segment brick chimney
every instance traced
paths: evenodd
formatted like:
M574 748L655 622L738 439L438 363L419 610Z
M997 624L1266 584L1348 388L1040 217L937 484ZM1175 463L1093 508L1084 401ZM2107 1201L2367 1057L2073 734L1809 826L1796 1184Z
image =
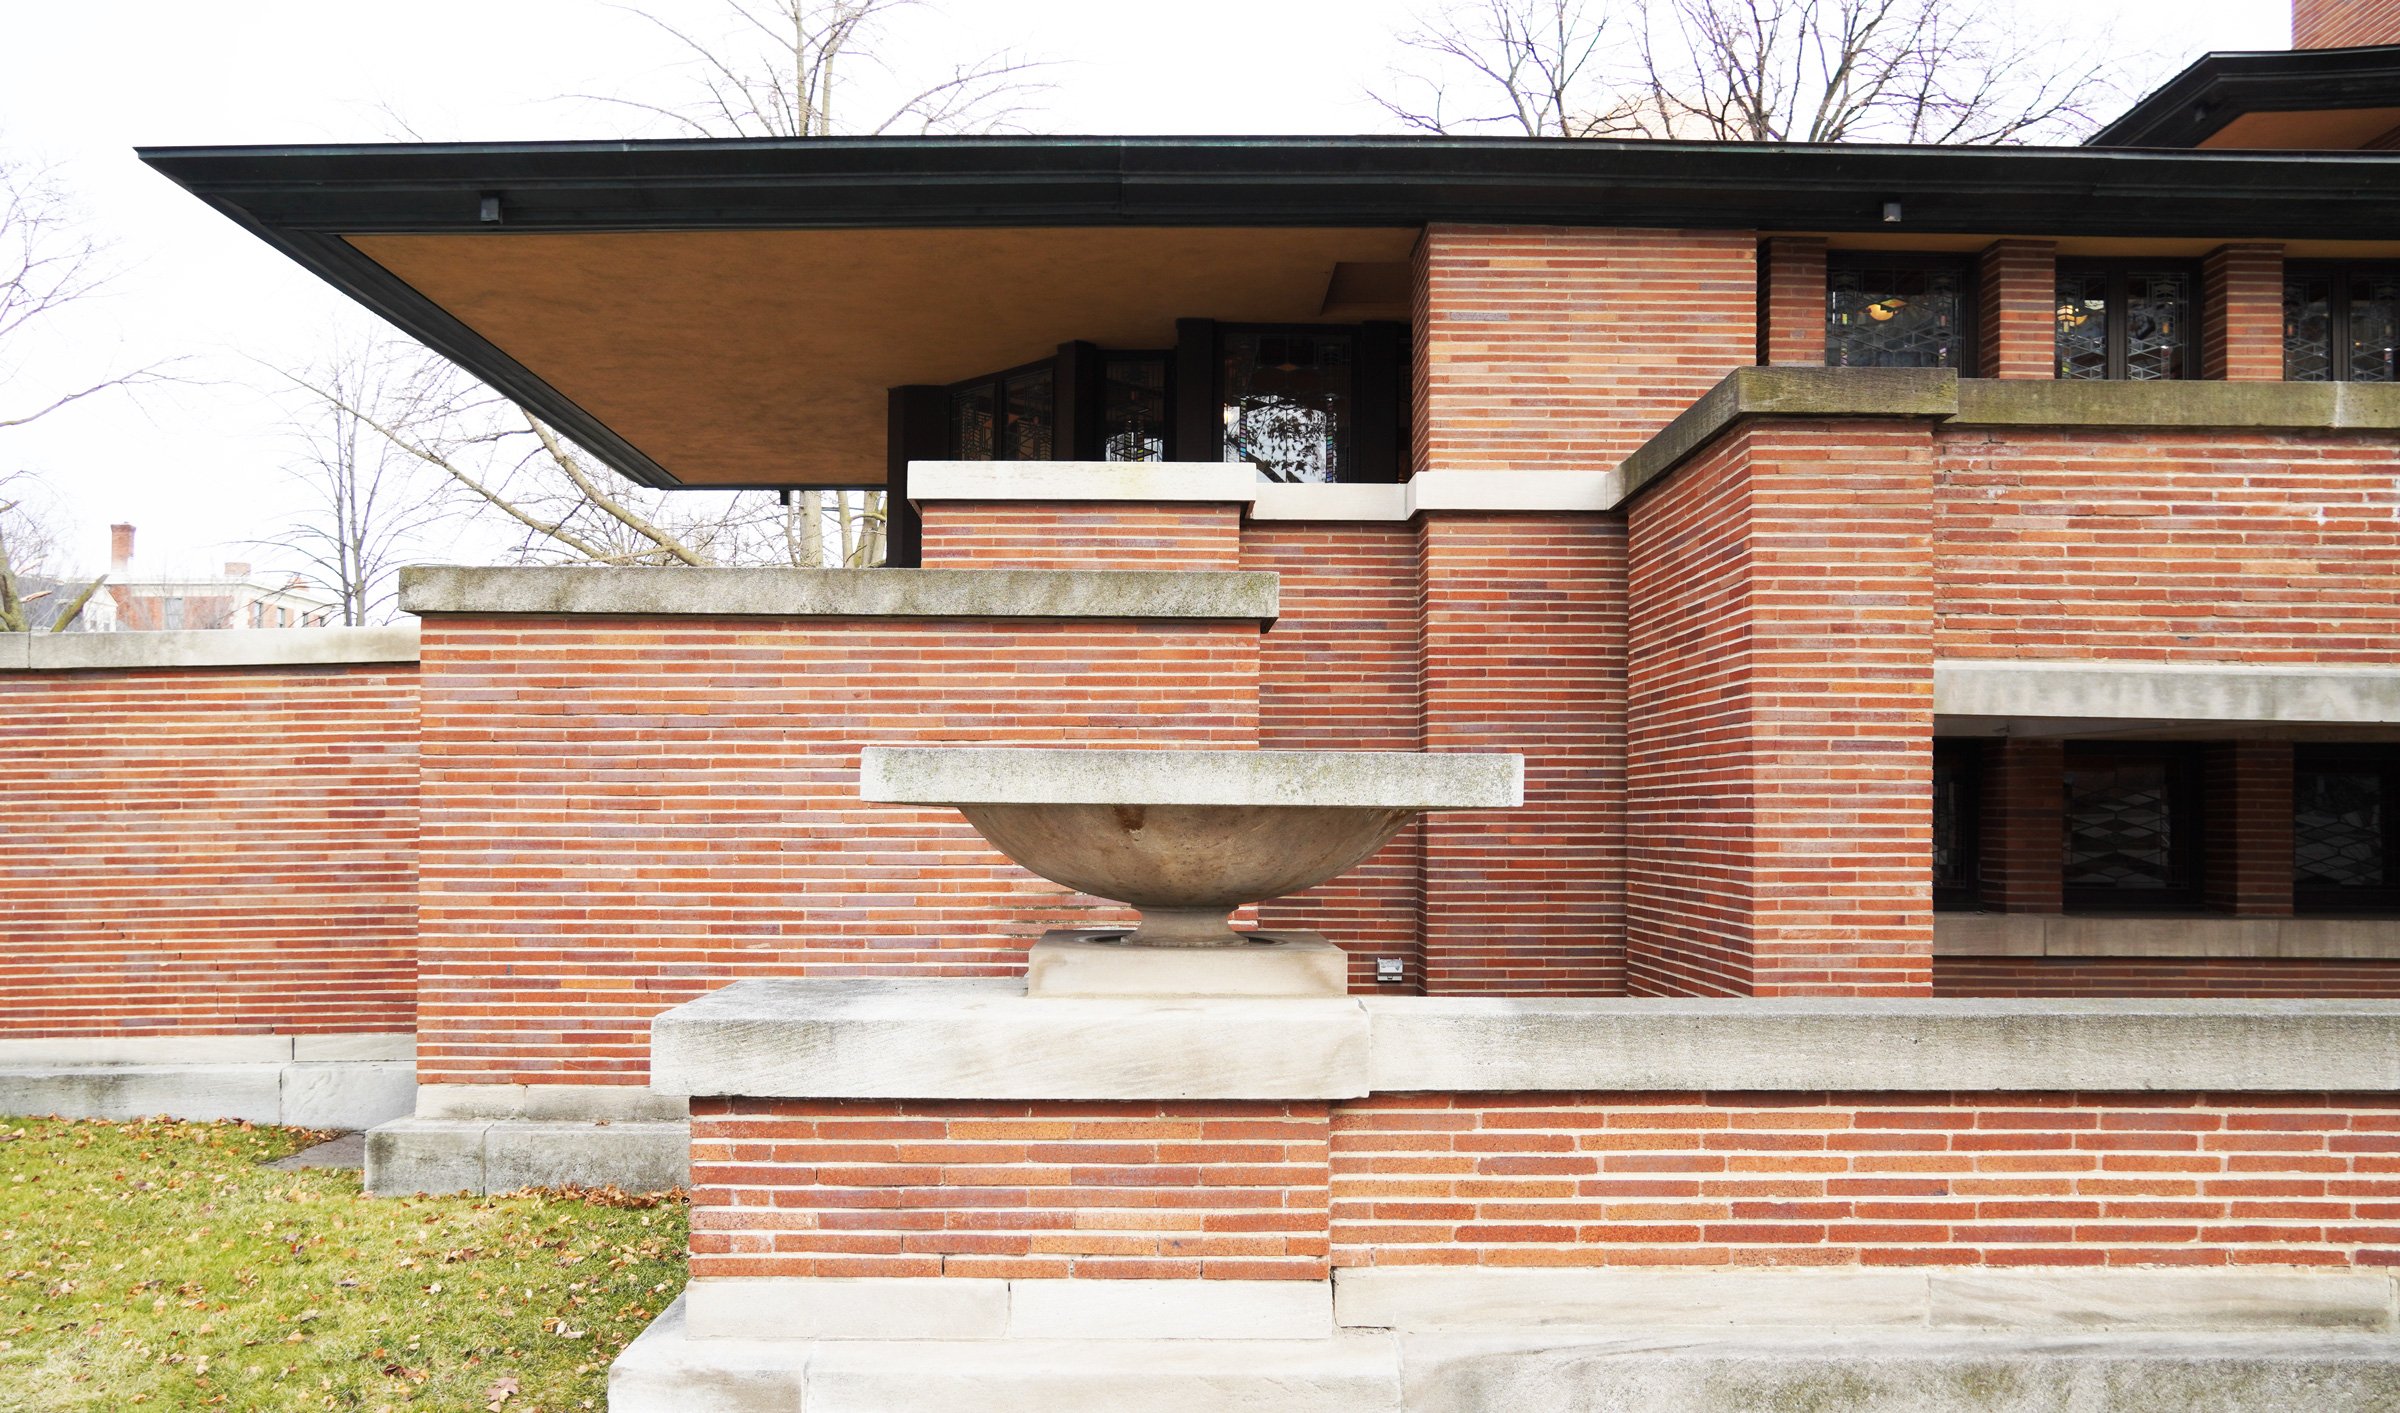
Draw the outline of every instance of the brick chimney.
M126 522L111 525L111 575L121 575L127 572L134 552L135 526Z
M247 580L250 576L252 567L248 562L230 561L224 564L224 577L231 580Z
M2305 49L2400 44L2400 0L2292 0L2292 48Z

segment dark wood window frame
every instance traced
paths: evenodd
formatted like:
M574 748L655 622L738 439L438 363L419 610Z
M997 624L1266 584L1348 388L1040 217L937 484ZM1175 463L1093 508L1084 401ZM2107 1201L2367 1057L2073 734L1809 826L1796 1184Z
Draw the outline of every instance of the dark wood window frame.
M2182 370L2172 381L2198 379L2203 346L2204 301L2201 269L2197 262L2175 259L2116 258L2112 259L2059 259L2053 285L2070 277L2100 275L2107 280L2106 302L2109 324L2104 381L2127 381L2128 323L2125 314L2128 296L2128 277L2135 272L2171 272L2183 275L2188 282L2187 321L2183 345Z
M2160 760L2168 766L2169 885L2158 888L2126 888L2075 884L2070 876L2062 894L2068 911L2147 912L2199 911L2205 907L2205 747L2195 743L2113 742L2068 742L2064 766L2070 778L2080 763L2115 760ZM2062 859L2071 843L2074 815L2070 780L2060 821Z
M1845 270L1874 269L1941 271L1954 275L1958 281L1957 358L1953 365L1961 377L1978 376L1980 288L1978 262L1973 255L1939 252L1892 252L1837 250L1828 252L1823 316L1828 367L1831 363L1832 321L1831 295L1837 273Z
M2381 887L2301 887L2295 860L2294 909L2302 913L2400 911L2400 745L2383 744L2302 745L2295 749L2294 779L2313 770L2336 769L2372 772L2381 775L2384 800L2383 840L2387 884Z
M2359 277L2400 280L2400 263L2379 261L2291 261L2286 263L2283 276L2287 300L2290 285L2299 279L2324 278L2332 281L2327 310L2327 356L2329 376L2321 381L2344 382L2355 380L2351 359L2350 310L2352 283ZM2313 379L2292 379L2287 348L2285 379L2299 381L2320 381Z

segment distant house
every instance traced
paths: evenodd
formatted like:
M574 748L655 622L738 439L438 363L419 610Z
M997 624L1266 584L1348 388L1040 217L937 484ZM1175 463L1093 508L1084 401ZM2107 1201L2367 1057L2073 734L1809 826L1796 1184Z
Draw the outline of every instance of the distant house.
M20 575L17 581L29 632L52 632L58 619L72 607L90 581L86 579L59 579L35 575ZM104 592L92 594L65 632L113 632L119 625L116 601Z
M135 526L121 523L112 526L111 569L105 595L112 602L108 614L97 615L88 607L78 627L86 631L148 631L198 629L243 629L329 626L340 623L339 603L299 575L289 576L279 583L253 573L249 563L227 561L220 576L142 577L133 567Z

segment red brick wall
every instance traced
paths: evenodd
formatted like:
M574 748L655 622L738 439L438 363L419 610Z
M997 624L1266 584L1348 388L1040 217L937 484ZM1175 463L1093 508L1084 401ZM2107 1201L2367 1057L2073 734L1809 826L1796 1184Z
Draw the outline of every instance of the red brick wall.
M1017 502L942 502L923 506L923 568L1154 569L1215 569L1235 567L1240 555L1241 507L1237 504Z
M1279 573L1281 616L1260 641L1259 745L1264 749L1415 750L1419 746L1418 537L1412 526L1253 522L1244 528L1241 568ZM1320 931L1348 951L1355 990L1421 991L1425 960L1418 931L1421 831L1411 826L1370 860L1329 884L1259 907L1262 926ZM1406 981L1397 987L1378 987L1373 980L1375 958L1398 955L1405 963Z
M1936 514L1937 645L1943 657L2389 664L2400 623L2400 525L2392 501L2400 454L2387 439L2346 435L2155 429L2118 432L1963 428L1940 435Z
M1317 1279L1327 1276L1327 1112L1324 1103L969 1103L704 1099L693 1103L692 1276Z
M1776 237L1765 242L1760 258L1764 267L1760 364L1824 366L1827 289L1827 243L1821 238Z
M1414 438L1416 469L1601 471L1612 467L1736 367L1756 363L1756 238L1733 232L1436 225L1429 227L1418 252Z
M1422 743L1428 751L1515 751L1526 756L1526 802L1517 810L1437 812L1424 820L1424 902L1421 925L1428 990L1436 993L1621 994L1624 987L1625 544L1623 523L1613 517L1431 513L1420 518Z
M1946 956L1935 959L1934 994L1964 997L1987 996L2123 997L2400 998L2400 961L2344 961L2313 959L2154 958L2061 957L2039 958Z
M2202 263L2202 376L2209 379L2280 381L2283 377L2282 246L2269 244L2232 244L2211 252Z
M438 618L424 626L423 935L419 1067L426 1082L644 1081L651 1015L739 978L764 975L1011 974L1044 927L1125 919L1009 865L952 812L865 804L857 798L858 747L877 743L1255 747L1258 633L1253 624L851 620Z
M0 1033L11 1037L407 1031L413 1022L417 748L416 669L408 666L0 673L0 801Z
M2063 909L2064 883L2063 815L2064 809L2064 742L2055 739L2005 738L1984 742L1981 808L1981 901L1985 907L2004 912L2056 913Z
M2292 0L2292 48L2303 49L2400 44L2400 0Z
M2236 916L2287 916L2293 913L2294 859L2294 757L2290 742L2242 741L2212 744L2205 761L2207 806L2204 848L2206 904Z
M1978 300L1979 376L1994 378L2052 378L2056 376L2056 269L2054 241L2013 239L1994 242L1981 253L1977 282Z
M1927 548L1933 469L1927 430L1916 422L1758 422L1727 435L1630 508L1629 977L1634 994L1921 994L1931 948L1930 789L1933 606Z
M2073 1266L2400 1265L2400 1097L2152 1094L1724 1094L1391 1095L1340 1104L1332 1117L1332 1230L1335 1266L1438 1264L1510 1266L1987 1265Z

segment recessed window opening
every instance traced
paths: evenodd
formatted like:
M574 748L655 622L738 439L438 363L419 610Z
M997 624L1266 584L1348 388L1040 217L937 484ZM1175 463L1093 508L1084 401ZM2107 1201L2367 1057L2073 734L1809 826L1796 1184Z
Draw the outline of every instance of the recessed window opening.
M1940 256L1836 256L1827 266L1826 363L1830 366L1881 367L1949 367L1972 373L1971 280L1966 261Z
M2294 905L2303 912L2384 911L2400 906L2400 808L2400 746L2304 746L2295 751L2293 819Z
M2197 908L2201 903L2201 784L2197 752L2179 745L2073 743L2067 748L2064 784L2064 898L2069 909L2174 910Z
M2285 378L2291 381L2348 381L2389 383L2400 381L2400 267L2297 264L2286 267L2283 314Z
M2189 267L2133 262L2077 262L2060 264L2056 284L2056 376L2061 379L2162 380L2195 376L2194 312L2197 307L2198 273Z

